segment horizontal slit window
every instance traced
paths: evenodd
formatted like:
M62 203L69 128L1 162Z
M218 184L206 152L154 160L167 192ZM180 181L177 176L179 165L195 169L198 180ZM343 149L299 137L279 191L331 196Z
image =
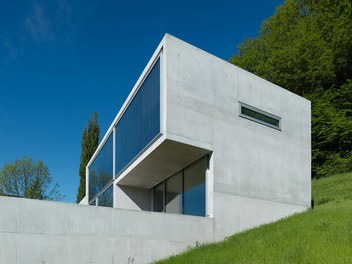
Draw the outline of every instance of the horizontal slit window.
M281 130L280 123L281 118L272 114L266 112L251 106L241 103L240 104L240 116L242 117L259 123L276 129Z

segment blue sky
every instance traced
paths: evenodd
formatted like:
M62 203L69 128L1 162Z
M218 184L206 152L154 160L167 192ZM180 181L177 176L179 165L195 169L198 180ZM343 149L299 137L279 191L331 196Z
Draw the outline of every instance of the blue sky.
M65 202L75 202L79 180L78 173L81 149L80 144L82 132L92 112L98 111L102 138L161 39L166 32L186 41L223 59L228 60L245 37L256 36L263 20L274 14L276 5L282 4L284 0L208 1L164 1L52 0L48 1L15 0L11 1L0 1L0 167L24 156L31 156L36 160L42 160L49 168L54 181L59 183L61 192L66 195Z

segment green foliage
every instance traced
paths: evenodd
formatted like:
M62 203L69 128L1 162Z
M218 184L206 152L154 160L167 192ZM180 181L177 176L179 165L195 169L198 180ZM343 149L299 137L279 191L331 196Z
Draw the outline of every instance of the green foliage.
M230 237L223 242L196 247L192 250L178 256L172 257L159 263L240 263L318 263L350 263L352 258L352 221L351 217L352 213L352 173L341 175L335 175L331 177L322 178L318 180L313 180L313 196L318 204L314 209L282 220L277 222L259 227Z
M351 0L336 1L326 0L286 0L284 4L278 7L275 14L263 22L258 38L245 39L239 47L239 55L233 55L230 61L235 64L308 99L312 100L312 152L313 166L312 175L318 177L327 175L333 172L346 171L351 167L352 151L351 141L352 137L352 40Z
M59 185L57 183L52 186L52 179L48 167L41 161L34 162L31 157L23 157L23 158L12 163L6 164L4 166L0 171L0 194L2 195L44 200L61 200L65 197L58 192Z
M93 155L99 143L99 138L100 128L97 122L98 115L95 111L90 118L87 125L84 130L82 134L81 147L80 165L79 172L80 182L78 190L77 198L76 202L79 203L83 199L86 194L86 177L85 170L86 166Z
M352 110L351 106L352 98L352 81L348 81L339 89L331 89L306 96L313 102L312 111L312 167L313 175L318 177L323 176L330 175L334 173L352 171Z

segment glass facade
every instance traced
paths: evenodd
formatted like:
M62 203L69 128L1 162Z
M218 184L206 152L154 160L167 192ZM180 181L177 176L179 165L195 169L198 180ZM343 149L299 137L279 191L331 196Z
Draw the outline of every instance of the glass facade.
M89 174L89 201L93 198L113 179L113 132L111 134L90 166L88 170Z
M116 126L116 141L115 145L116 153L116 175L135 158L156 136L160 134L160 62L158 60L153 67L119 121Z
M160 134L160 60L158 59L140 86L138 90L115 126L114 131L110 135L88 169L88 178L89 190L88 196L89 204L93 205L97 203L100 206L113 206L113 189L112 182L115 176L119 174L147 145ZM110 184L112 185L103 192L101 191ZM115 134L115 146L113 146L114 138Z
M102 193L98 198L98 206L113 207L113 187L112 185Z
M207 156L202 158L154 187L154 211L171 213L192 215L199 216L206 216L206 209L205 176L207 166Z
M188 215L205 216L205 170L206 166L205 159L202 159L188 167L184 171L184 204L183 213Z

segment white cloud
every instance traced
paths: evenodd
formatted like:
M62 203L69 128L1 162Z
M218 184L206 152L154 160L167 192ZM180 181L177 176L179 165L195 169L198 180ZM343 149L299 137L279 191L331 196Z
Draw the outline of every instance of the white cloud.
M57 9L58 18L60 21L67 25L71 25L71 17L72 9L70 5L64 0L59 0L57 1L58 5L58 11Z
M54 36L51 26L51 22L50 21L46 15L42 6L38 4L40 3L35 2L33 7L33 11L31 15L25 19L25 25L33 40L33 41L38 42L46 42L51 40L55 37Z
M60 40L66 43L71 41L71 36L73 32L74 27L74 23L72 21L72 9L70 5L65 1L67 0L57 0L57 3L58 7L55 16L56 22L56 26L57 26L60 33Z
M75 28L75 24L72 19L72 8L70 4L65 0L54 0L56 1L44 2L35 2L32 7L31 14L25 18L25 27L27 32L30 36L30 39L37 43L42 42L56 41L63 43L67 43L71 41L71 37L73 33Z

